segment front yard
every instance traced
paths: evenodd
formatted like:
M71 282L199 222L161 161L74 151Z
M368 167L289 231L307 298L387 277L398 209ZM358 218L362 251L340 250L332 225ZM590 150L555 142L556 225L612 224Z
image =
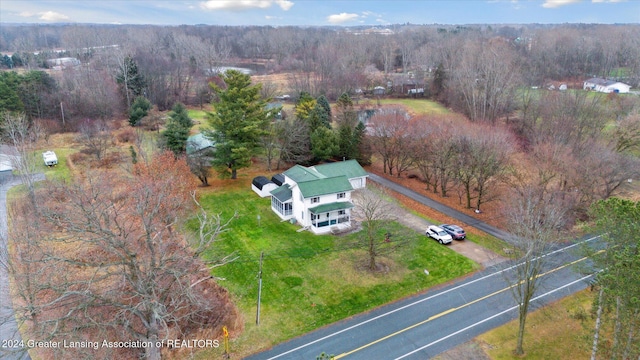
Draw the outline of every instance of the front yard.
M366 257L363 251L352 245L361 234L357 233L341 236L317 236L307 232L296 232L297 226L281 221L270 209L269 198L261 199L251 191L247 180L247 186L241 189L203 190L200 201L207 211L221 214L227 219L237 210L237 218L232 222L230 231L223 234L222 241L206 256L212 258L234 252L239 257L236 261L214 270L214 275L223 279L218 282L229 290L243 317L244 329L242 334L231 334L230 350L235 356L245 356L333 322L419 292L469 273L478 267L475 263L416 232L410 232L408 245L382 260L387 270L381 273L370 273L361 266ZM255 326L260 252L264 252L262 279L263 283L261 304L260 325ZM395 222L389 228L381 230L379 235L382 239L387 231L398 234L407 231ZM198 358L209 358L222 353L222 348L198 353ZM424 269L429 269L430 276L425 275Z

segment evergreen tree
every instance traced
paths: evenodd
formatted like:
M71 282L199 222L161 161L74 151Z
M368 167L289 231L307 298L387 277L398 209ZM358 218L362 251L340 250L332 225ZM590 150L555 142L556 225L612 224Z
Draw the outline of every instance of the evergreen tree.
M176 103L173 107L168 120L165 131L162 134L163 145L177 156L186 152L186 145L190 130L193 125L193 121L188 115L186 108L180 103Z
M136 63L130 56L124 57L124 59L119 72L116 77L117 83L122 85L127 101L127 106L131 106L130 97L139 97L144 95L144 90L146 86L146 81L143 76L139 71Z
M249 167L251 163L251 158L259 152L261 138L265 133L268 122L276 115L266 108L266 101L260 98L261 85L252 85L250 76L235 70L228 70L222 77L226 85L226 89L213 84L212 86L219 100L214 105L214 111L207 114L209 124L211 129L204 134L216 143L213 153L214 159L212 163L221 175L230 175L232 179L237 179L237 169Z
M599 251L589 248L585 249L588 255L594 262L597 269L602 270L596 274L596 284L600 289L600 293L594 304L597 309L598 318L596 324L592 352L592 359L596 358L597 352L608 353L611 358L630 359L637 359L640 355L640 287L640 238L638 234L640 230L640 201L636 202L618 198L610 198L596 203L591 207L591 214L595 219L595 231L601 234L602 242L606 251Z
M333 157L338 152L339 148L338 144L336 144L336 138L335 133L331 130L325 127L321 126L311 133L311 140L312 152L317 161L323 161Z
M358 149L358 145L354 136L354 131L357 124L357 116L355 111L353 108L353 102L347 93L343 93L336 102L337 110L338 138L339 148L338 157L346 159L354 159L358 157L357 151Z
M354 133L354 142L356 150L355 159L362 165L370 165L371 161L372 149L367 137L366 136L366 126L362 122L358 122L355 128Z
M434 98L438 98L444 91L445 82L446 78L446 74L442 63L439 63L434 73L434 78L431 84L431 92Z
M190 129L194 126L193 120L189 117L188 112L184 105L181 103L176 103L173 107L171 112L169 114L169 119L177 123L184 128Z
M166 128L161 134L163 142L165 147L173 152L177 156L185 152L186 150L186 145L189 134L189 129L182 126L177 122L171 120L167 123Z
M148 112L151 108L151 103L145 98L140 96L136 98L130 109L129 124L134 127L140 124L141 119L148 115Z
M332 114L330 105L328 100L324 95L320 95L317 99L316 101L318 106L320 106L324 111L323 113L327 116L322 119L327 122L326 123L327 127L330 127L330 124L332 120Z
M315 106L317 101L311 97L309 93L305 92L302 92L295 106L295 114L296 118L301 119L308 119L309 115Z

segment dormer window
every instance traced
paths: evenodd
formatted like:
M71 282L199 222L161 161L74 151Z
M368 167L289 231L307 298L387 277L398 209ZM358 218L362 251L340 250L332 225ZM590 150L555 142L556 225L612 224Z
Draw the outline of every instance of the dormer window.
M319 203L320 201L320 197L312 197L311 199L311 203L313 204L315 203Z
M337 195L337 199L344 199L346 197L346 193L344 192L339 193Z

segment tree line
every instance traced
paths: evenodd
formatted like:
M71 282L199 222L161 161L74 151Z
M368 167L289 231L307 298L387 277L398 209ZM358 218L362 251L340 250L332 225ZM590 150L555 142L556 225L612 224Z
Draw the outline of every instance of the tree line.
M473 120L494 121L512 112L516 104L516 88L545 85L550 81L580 81L592 76L620 78L635 86L640 78L640 27L633 25L420 26L416 25L395 26L393 35L365 35L350 28L250 27L200 26L109 26L87 25L52 26L3 25L0 48L3 53L2 66L8 69L24 68L31 71L48 66L45 59L63 56L77 57L84 65L62 73L55 103L69 103L70 111L90 100L97 106L102 101L114 104L113 91L134 67L144 81L144 95L162 111L179 102L189 105L201 105L210 101L212 93L208 85L214 72L222 66L249 63L260 73L290 73L287 88L296 95L306 92L314 97L324 95L333 102L343 93L355 94L356 89L369 90L376 86L386 86L388 81L403 85L409 84L425 89L426 94L462 112ZM262 90L272 97L277 89L276 84L265 84ZM113 107L114 111L124 113L132 103L127 96L126 109L123 104ZM95 107L87 106L78 116L89 116ZM89 90L100 93L85 94Z

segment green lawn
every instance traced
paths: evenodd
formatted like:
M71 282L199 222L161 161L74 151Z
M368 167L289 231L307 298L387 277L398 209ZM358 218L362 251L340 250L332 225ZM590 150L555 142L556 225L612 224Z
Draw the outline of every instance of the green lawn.
M452 114L447 108L436 102L431 100L423 99L412 99L408 98L406 99L381 99L379 103L386 105L391 105L396 104L405 106L409 109L415 113L420 114L439 114L437 115Z
M477 268L476 264L446 247L429 240L417 233L408 231L411 235L407 246L387 258L381 259L388 267L388 272L375 274L362 270L361 265L365 259L363 251L344 245L356 242L357 233L345 236L317 236L307 232L296 232L298 227L282 221L270 210L270 200L260 198L249 189L204 194L199 201L210 212L221 212L226 219L238 210L238 217L232 223L231 230L222 236L223 240L206 257L213 258L234 252L240 257L237 261L214 270L214 275L223 278L219 283L228 289L243 316L245 331L231 342L231 352L243 356L344 318L419 292L471 272ZM255 320L260 252L264 252L261 312L261 325L256 327ZM397 234L405 233L399 224L395 223L380 231L381 238L387 230ZM199 357L204 359L220 354L221 349L202 351ZM429 269L430 275L426 276L423 269ZM187 225L193 230L193 222Z

